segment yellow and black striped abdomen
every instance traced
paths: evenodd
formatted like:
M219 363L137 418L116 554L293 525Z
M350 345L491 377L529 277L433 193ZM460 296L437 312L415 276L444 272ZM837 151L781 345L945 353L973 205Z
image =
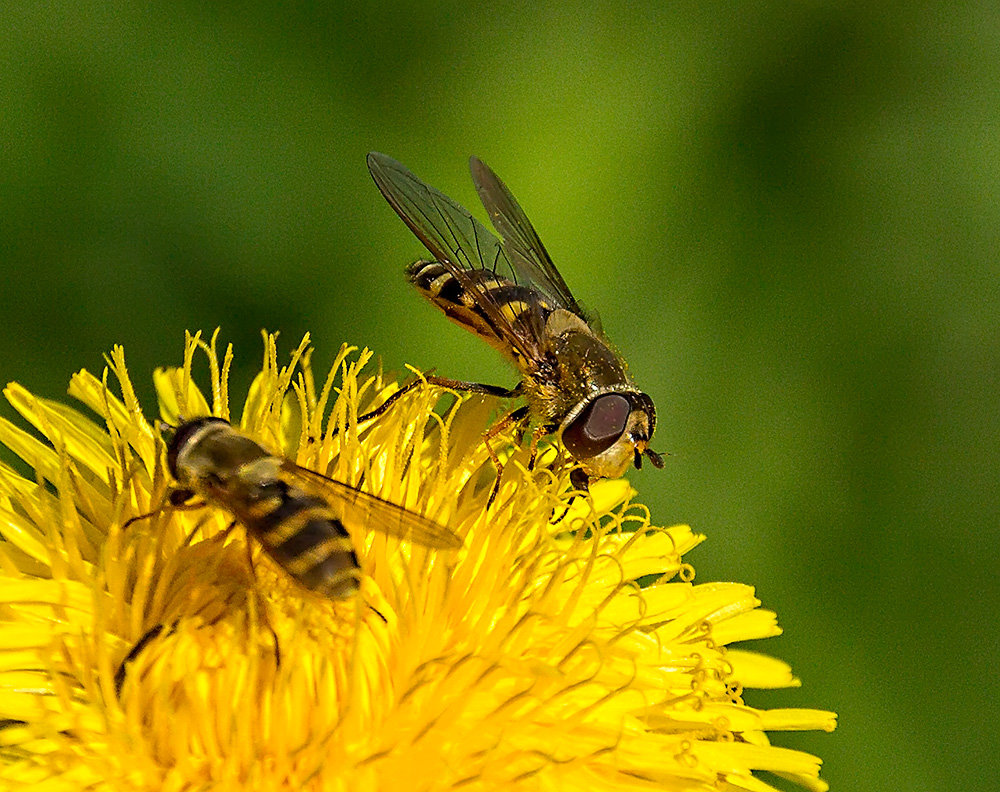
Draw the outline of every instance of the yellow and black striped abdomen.
M347 598L358 590L360 576L356 554L348 532L323 499L304 492L282 479L276 479L259 485L261 497L241 520L270 556L302 586L320 595L333 598Z
M290 575L305 588L328 598L345 598L357 592L360 586L360 570L352 541L344 522L354 531L378 529L429 547L456 550L463 542L453 531L405 508L295 464L290 460L271 454L263 446L221 418L206 416L182 423L174 431L167 448L167 465L176 483L169 501L177 506L196 496L230 513L263 548Z
M473 269L462 271L471 288L458 279L448 268L436 261L420 260L409 266L407 272L408 279L426 298L439 307L450 319L482 336L486 340L509 354L503 330L496 327L496 319L480 305L484 301L493 306L510 329L516 331L529 332L529 328L542 326L552 309L538 290L530 285L518 284L487 269Z

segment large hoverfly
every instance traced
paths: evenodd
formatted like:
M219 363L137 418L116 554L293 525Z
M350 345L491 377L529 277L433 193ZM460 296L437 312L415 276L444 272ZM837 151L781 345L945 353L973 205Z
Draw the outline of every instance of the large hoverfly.
M304 588L323 596L339 600L358 591L360 575L358 562L348 530L377 530L435 549L454 549L461 546L461 539L448 528L403 507L302 467L283 457L276 456L221 418L205 417L182 423L174 432L167 449L168 467L177 484L169 500L179 506L195 497L226 510L258 541L271 558Z
M515 421L531 418L537 425L536 436L557 433L567 451L581 466L573 471L573 484L584 490L591 478L622 476L631 463L640 468L644 454L655 467L662 467L662 457L647 446L655 428L655 410L651 398L633 385L623 361L580 307L557 270L522 208L499 177L477 157L470 158L471 175L481 200L500 238L485 228L466 209L421 180L399 162L374 151L367 156L369 170L382 195L433 256L433 260L419 260L406 269L410 282L453 321L477 334L510 359L521 372L521 382L513 389L430 378L453 387L509 397L524 396L528 404L507 417Z

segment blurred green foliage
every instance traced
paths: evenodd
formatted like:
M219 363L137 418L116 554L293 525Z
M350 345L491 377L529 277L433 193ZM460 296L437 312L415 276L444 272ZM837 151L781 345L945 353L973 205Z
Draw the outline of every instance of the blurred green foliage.
M387 152L469 208L478 206L465 165L473 152L492 165L520 198L577 297L594 308L660 411L655 448L670 453L666 469L631 476L659 522L687 521L710 538L692 557L700 578L751 582L787 631L759 648L789 660L803 679L803 689L750 696L750 703L835 708L842 720L835 734L778 735L779 743L820 753L835 790L984 790L1000 748L995 729L1000 508L996 483L1000 442L998 315L1000 18L992 4L658 3L521 4L103 3L77 1L4 4L0 90L0 290L5 341L0 348L0 376L58 398L78 367L99 372L110 345L121 342L150 413L152 367L179 362L183 330L221 328L238 353L233 393L241 393L259 361L261 327L281 330L288 347L310 329L322 367L344 341L372 346L396 370L406 362L456 377L513 385L514 376L483 343L449 324L404 283L401 267L424 252L371 185L363 160L369 148Z

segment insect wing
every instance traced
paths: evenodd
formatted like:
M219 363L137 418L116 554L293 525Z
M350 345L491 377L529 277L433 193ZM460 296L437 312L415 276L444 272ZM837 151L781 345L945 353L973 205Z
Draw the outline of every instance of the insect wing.
M517 283L517 274L504 247L498 239L465 209L444 194L423 182L402 164L383 154L371 151L367 157L369 170L378 188L395 211L432 254L459 282L486 314L497 332L527 360L537 360L541 354L533 340L515 329L500 305L480 283L467 275L470 270L486 270L496 273L498 268L506 268L511 275L499 274Z
M470 170L479 196L493 224L502 237L513 267L521 278L535 286L561 306L586 319L583 312L556 268L534 228L521 207L508 188L495 172L474 155L470 160Z
M511 267L506 252L497 238L464 208L442 193L421 180L402 164L383 154L372 152L367 157L368 166L373 178L383 195L397 213L439 261L446 262L465 270L480 269L494 270L501 265Z
M449 528L404 507L318 473L286 461L283 465L283 470L292 477L297 485L324 499L337 514L348 530L360 532L374 530L434 549L451 550L458 549L462 544L462 539Z

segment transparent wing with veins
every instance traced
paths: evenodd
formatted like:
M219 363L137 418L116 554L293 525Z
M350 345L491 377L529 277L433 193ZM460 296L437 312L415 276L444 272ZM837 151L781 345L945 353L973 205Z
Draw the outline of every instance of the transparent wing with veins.
M291 483L325 500L348 530L354 532L377 531L433 549L453 550L462 546L462 539L448 527L399 505L358 489L352 485L332 479L286 460L281 468L289 477Z
M501 236L513 268L523 281L529 282L544 293L557 305L575 313L586 321L587 318L552 261L537 233L519 204L502 180L481 160L473 156L470 160L470 170L480 198L493 224Z
M464 208L439 191L423 182L404 166L386 155L372 151L367 159L369 169L377 186L391 206L438 262L452 274L481 309L498 334L526 360L539 360L542 354L541 340L538 336L543 323L522 323L520 328L514 326L505 308L480 281L469 274L478 271L487 271L516 284L530 285L514 265L504 244ZM529 291L528 295L539 301L548 294L543 290L534 295ZM525 327L539 327L535 333L526 332Z

